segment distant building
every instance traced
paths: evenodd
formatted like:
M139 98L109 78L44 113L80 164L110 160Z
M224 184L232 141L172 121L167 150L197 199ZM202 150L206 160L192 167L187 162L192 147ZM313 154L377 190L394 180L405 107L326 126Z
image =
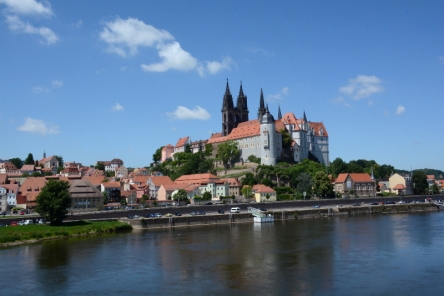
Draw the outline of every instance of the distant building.
M368 173L344 173L339 175L335 181L334 187L334 191L338 194L345 195L352 195L356 194L360 197L371 196L376 196L376 189L375 182Z

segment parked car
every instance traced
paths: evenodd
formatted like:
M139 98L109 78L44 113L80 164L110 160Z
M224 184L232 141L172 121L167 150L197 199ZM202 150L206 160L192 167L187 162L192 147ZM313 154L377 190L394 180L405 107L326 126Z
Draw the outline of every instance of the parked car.
M4 211L0 213L0 215L6 216L4 215L6 215L6 211Z
M219 215L220 214L224 214L225 213L224 210L218 210Z
M0 223L0 227L4 227L8 225Z
M26 213L24 211L20 211L19 213L20 215L24 215Z
M38 224L46 224L46 222L47 224L46 219L39 219L38 222Z
M23 225L30 225L34 224L34 221L30 219L26 220L23 222Z
M131 215L128 215L127 218L129 219L133 219L135 217Z
M162 217L162 214L158 213L157 214L156 212L155 217Z
M263 208L260 208L260 211L265 212L267 212L267 209Z
M190 215L194 216L198 214L196 212L192 212L191 211Z
M211 202L206 202L205 205L213 205L213 203Z
M377 202L373 202L369 203L369 205L379 205L379 203Z
M18 222L14 221L13 220L10 224L10 226L18 226Z
M139 218L139 215L135 215L132 217L136 218Z
M242 210L238 207L232 207L230 210L231 213L240 213L241 211Z
M181 216L183 215L179 212L177 212L176 211L175 216Z
M166 217L170 217L174 216L170 213L165 214Z
M320 208L320 205L315 205L313 206L311 207L313 208Z
M361 206L361 204L359 203L354 203L351 205L356 207L357 206Z

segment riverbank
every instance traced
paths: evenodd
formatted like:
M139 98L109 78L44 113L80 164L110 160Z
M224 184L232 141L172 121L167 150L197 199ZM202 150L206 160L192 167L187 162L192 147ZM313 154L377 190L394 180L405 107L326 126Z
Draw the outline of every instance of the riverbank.
M74 237L96 235L100 234L126 230L131 230L132 226L127 223L116 221L86 221L82 220L80 221L66 222L59 226L41 225L32 225L0 227L0 247L4 247L25 244L40 242L40 241Z
M280 210L268 211L268 214L272 215L275 220L296 219L333 217L331 216L345 215L388 214L428 211L435 211L440 210L434 203L420 203L416 204L394 204L372 205L348 206L332 206L316 208L289 208ZM120 221L128 223L135 229L150 229L161 228L180 227L198 225L206 225L217 224L253 222L253 217L251 213L243 213L233 214L230 213L226 214L220 214L196 216L180 216L140 219L120 219Z

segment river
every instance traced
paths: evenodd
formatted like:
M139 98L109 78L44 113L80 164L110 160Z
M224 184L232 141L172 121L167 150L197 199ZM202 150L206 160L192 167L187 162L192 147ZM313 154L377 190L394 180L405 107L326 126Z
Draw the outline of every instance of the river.
M1 268L0 289L2 295L115 295L179 294L196 295L442 295L444 288L444 212L425 212L423 213L371 215L277 221L270 224L243 223L228 225L198 226L159 230L144 230L90 237L52 241L35 244L0 249L0 260Z

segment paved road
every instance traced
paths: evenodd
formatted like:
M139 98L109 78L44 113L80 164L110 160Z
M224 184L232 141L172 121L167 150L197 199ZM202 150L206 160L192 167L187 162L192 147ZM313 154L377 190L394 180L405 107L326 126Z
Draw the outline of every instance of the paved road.
M421 196L411 196L385 197L341 199L310 200L306 201L297 201L277 202L271 203L267 202L263 203L251 203L247 204L239 203L215 205L203 205L180 207L170 206L172 207L161 207L139 210L114 210L83 213L75 213L73 216L69 215L65 221L76 220L101 219L111 219L127 217L129 215L138 215L141 217L146 214L157 213L164 215L168 213L174 214L176 212L180 212L183 216L192 212L203 211L209 214L217 214L217 210L224 210L227 214L232 207L240 207L242 212L246 212L249 206L257 208L264 208L270 211L277 210L302 208L311 207L315 205L320 205L320 207L332 207L340 204L344 206L350 206L354 203L361 203L368 204L369 202L392 201L397 202L401 200L408 201L423 201L429 197L433 200L444 200L444 195L423 195ZM4 219L0 219L0 223L9 224L13 221L19 221L23 219L34 219L41 218L36 215L25 215L20 217L16 216L9 218L7 215Z

